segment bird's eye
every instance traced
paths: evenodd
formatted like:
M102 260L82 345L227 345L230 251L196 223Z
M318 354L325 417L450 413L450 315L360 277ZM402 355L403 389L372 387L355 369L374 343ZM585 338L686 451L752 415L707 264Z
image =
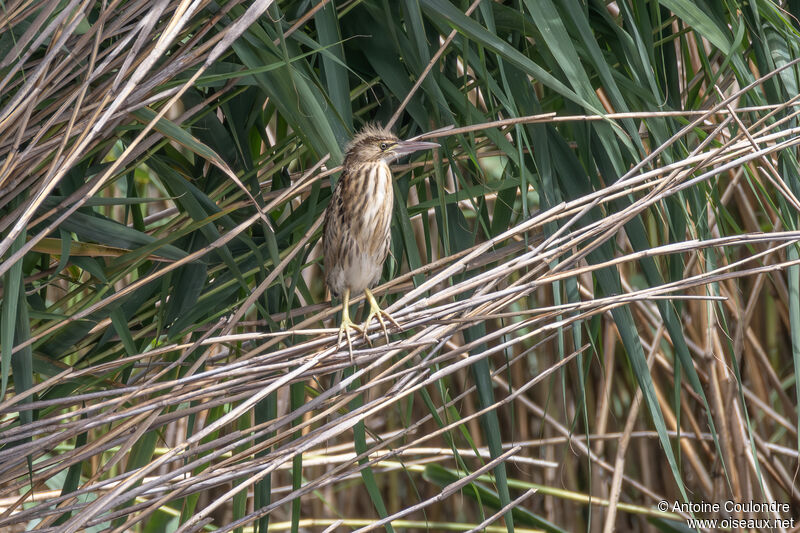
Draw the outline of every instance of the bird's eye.
M381 142L379 146L381 150L386 150L388 148L388 144L385 142Z

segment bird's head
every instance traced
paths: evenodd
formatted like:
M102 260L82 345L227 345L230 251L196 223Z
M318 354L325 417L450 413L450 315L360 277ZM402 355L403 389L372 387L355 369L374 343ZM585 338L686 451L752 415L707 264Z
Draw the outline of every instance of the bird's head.
M345 165L352 164L358 164L373 163L381 161L389 163L415 151L435 148L441 146L436 143L420 141L402 141L390 131L379 126L370 124L365 127L357 134L347 146L345 156Z

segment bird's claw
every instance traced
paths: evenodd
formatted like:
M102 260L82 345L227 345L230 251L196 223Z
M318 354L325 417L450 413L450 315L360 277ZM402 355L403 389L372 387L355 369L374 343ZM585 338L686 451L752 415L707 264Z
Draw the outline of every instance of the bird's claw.
M388 329L384 320L384 317L394 325L399 330L400 326L394 318L387 312L380 308L374 296L368 288L365 292L366 297L370 305L370 309L363 327L361 330L365 339L369 342L367 335L370 323L373 317L376 317L383 331L387 345L390 341L389 340Z
M393 324L399 330L401 328L397 321L387 312L381 309L372 293L369 289L365 289L365 294L370 306L370 310L363 325L357 325L350 319L349 312L349 289L345 289L343 304L343 314L338 336L338 344L341 345L343 336L346 337L351 363L354 363L354 357L352 345L352 340L350 336L350 329L353 329L362 334L364 340L371 345L372 343L368 336L369 325L374 316L377 319L384 334L387 344L389 344L389 336L387 324L384 318Z
M338 344L341 345L343 335L346 337L350 358L351 363L354 363L354 357L350 332L351 328L366 335L366 329L352 322L348 316L343 319L339 329L338 338Z
M394 326L400 329L399 325L389 313L379 309L375 311L370 311L364 324L364 328L362 330L364 338L368 341L367 332L370 323L373 317L377 318L384 335L387 345L390 341L389 340L388 329L384 317L390 321Z

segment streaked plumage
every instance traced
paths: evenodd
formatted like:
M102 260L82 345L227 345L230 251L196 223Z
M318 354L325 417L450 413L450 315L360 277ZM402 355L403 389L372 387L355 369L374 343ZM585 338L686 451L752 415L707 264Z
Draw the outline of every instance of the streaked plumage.
M326 281L333 295L339 298L348 286L352 292L360 292L375 285L380 277L383 264L388 254L390 242L390 226L393 204L393 191L391 173L387 164L380 156L384 152L372 148L386 141L395 143L399 141L393 134L373 126L366 128L354 138L347 148L342 174L335 188L325 217L324 254Z
M341 176L335 188L326 213L323 239L325 278L332 295L343 298L343 317L338 340L346 333L349 342L349 328L360 330L366 338L366 331L373 316L378 319L388 340L388 334L382 316L394 320L377 305L369 289L380 280L383 264L389 252L391 233L390 228L394 199L391 173L388 163L414 151L438 147L434 142L402 141L389 131L374 125L369 125L356 135L347 147ZM349 318L348 306L350 293L365 291L371 310L363 327L355 325Z

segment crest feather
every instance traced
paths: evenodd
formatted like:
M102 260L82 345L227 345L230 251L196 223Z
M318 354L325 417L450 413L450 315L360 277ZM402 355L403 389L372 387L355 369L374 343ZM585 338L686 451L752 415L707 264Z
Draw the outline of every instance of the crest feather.
M396 138L396 136L388 129L376 123L369 122L365 125L353 138L347 145L345 148L345 153L358 144L369 139L379 139Z

